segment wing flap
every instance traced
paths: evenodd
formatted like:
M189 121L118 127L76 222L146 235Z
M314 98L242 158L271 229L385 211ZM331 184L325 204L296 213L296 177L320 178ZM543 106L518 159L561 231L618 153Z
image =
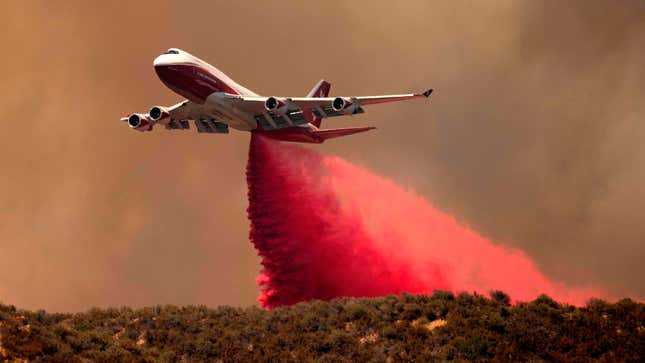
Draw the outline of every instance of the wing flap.
M229 133L229 129L228 125L224 123L211 120L194 120L198 133Z
M171 130L183 130L191 128L187 120L179 120L171 119L166 123L165 128Z

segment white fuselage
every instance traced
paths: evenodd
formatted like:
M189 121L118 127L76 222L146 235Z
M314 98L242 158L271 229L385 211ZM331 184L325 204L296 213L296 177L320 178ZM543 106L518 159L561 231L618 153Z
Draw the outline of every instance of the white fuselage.
M240 85L218 69L202 60L184 51L172 49L168 53L162 54L155 59L153 64L156 72L160 79L167 87L196 104L201 106L203 115L197 115L200 117L217 119L238 130L249 131L253 130L258 126L253 116L233 107L230 102L221 101L226 94L250 97L258 97L259 95Z

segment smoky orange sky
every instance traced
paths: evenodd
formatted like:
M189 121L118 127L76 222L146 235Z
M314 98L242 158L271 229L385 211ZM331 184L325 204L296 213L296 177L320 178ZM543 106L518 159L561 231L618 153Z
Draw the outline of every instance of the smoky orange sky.
M423 195L434 205L498 243L523 249L551 279L573 285L605 286L613 296L645 296L645 187L645 47L645 3L641 1L503 1L491 2L411 0L397 3L381 1L270 2L190 1L35 1L9 1L3 8L0 36L4 54L0 58L0 109L4 126L0 136L0 301L31 309L76 311L95 306L171 304L248 305L256 303L259 260L248 239L245 169L249 134L234 131L229 135L200 135L194 131L137 133L117 120L124 114L180 100L157 80L151 60L171 46L188 50L224 71L237 81L263 95L303 95L323 76L332 83L332 94L361 95L436 88L430 102L412 102L374 107L366 114L349 119L325 121L327 127L374 125L378 131L336 140L315 148L365 167Z

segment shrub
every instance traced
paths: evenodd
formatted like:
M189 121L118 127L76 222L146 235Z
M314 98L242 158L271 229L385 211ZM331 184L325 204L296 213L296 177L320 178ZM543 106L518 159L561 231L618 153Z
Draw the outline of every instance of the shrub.
M492 301L497 303L503 306L510 306L511 299L509 295L501 291L497 290L494 290L489 293Z
M594 298L583 308L561 305L544 295L531 302L509 306L507 294L497 291L490 292L491 300L480 295L463 293L456 297L448 291L437 291L430 297L407 294L368 299L339 299L329 302L316 301L267 311L254 307L245 309L225 307L220 308L159 306L134 311L129 309L93 309L86 313L64 314L31 313L0 305L0 337L5 359L9 361L20 359L60 362L101 361L167 362L184 361L382 361L431 361L436 360L509 361L586 361L593 359L612 361L645 361L645 305L624 298L614 305ZM443 318L439 328L432 322Z

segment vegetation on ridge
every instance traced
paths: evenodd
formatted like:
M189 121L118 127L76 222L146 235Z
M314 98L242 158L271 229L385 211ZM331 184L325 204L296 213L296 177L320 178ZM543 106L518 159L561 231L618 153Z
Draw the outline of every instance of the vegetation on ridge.
M19 310L12 306L0 305L0 361L20 359L67 362L94 361L98 362L253 361L379 361L383 362L449 360L455 359L524 361L529 360L569 361L594 359L616 361L645 361L645 305L626 298L614 304L594 299L581 308L560 304L543 295L531 302L511 306L507 295L499 291L491 293L491 298L463 293L456 296L449 292L437 291L431 296L406 294L379 298L337 299L329 302L315 301L267 311L257 308L155 306L136 310L128 308L93 309L78 314L49 314L43 311L32 312Z

